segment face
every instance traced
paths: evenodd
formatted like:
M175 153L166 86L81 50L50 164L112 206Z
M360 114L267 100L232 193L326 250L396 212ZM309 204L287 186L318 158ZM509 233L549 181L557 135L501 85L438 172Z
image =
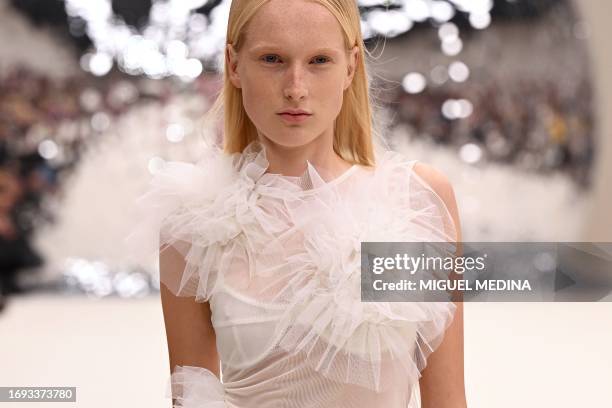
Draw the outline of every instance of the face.
M232 84L241 90L244 108L261 135L276 144L288 147L302 146L322 137L332 138L334 121L340 112L343 101L343 93L351 84L358 54L358 46L347 51L342 30L334 16L322 5L304 0L271 0L259 9L247 25L243 43L238 52L228 43L229 74ZM300 118L278 114L287 109L301 109L311 114Z

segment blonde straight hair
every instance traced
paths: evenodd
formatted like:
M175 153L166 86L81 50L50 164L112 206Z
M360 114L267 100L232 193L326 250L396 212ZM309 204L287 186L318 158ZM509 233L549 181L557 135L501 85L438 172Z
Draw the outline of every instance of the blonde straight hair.
M325 6L337 19L344 33L346 49L350 49L356 45L359 49L357 65L351 85L344 92L342 109L335 121L333 148L338 155L350 163L371 166L375 165L373 139L375 131L373 126L372 109L373 101L370 96L369 87L370 77L365 60L366 52L361 32L359 11L355 0L310 0ZM223 115L223 150L227 153L240 153L251 142L258 138L256 127L248 117L243 105L241 91L230 82L228 70L229 64L227 53L224 48L225 64L222 89L207 114L208 119L218 120ZM226 43L231 43L238 52L241 47L246 26L257 10L270 0L233 0L230 7Z

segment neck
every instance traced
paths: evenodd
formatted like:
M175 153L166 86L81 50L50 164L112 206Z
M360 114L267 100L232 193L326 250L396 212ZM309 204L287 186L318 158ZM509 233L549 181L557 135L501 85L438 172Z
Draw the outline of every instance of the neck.
M269 163L267 172L271 173L297 177L302 175L306 170L307 165L306 161L310 162L325 181L329 181L339 176L352 165L343 159L333 150L333 138L323 135L304 145L296 146L289 146L281 145L260 134L260 142L265 146L267 159Z

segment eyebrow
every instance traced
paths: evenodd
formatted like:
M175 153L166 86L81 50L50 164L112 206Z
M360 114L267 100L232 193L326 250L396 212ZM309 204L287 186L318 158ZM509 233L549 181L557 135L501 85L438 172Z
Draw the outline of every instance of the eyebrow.
M270 44L264 44L253 47L250 51L253 53L256 53L266 51L278 50L280 47ZM339 50L332 48L325 47L323 48L318 48L313 51L313 53L328 53L335 54L339 52Z

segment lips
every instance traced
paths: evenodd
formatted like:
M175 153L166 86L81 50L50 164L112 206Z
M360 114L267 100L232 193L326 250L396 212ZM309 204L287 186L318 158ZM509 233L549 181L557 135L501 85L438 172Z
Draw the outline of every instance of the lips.
M288 122L295 123L305 120L311 116L310 114L298 114L284 113L280 113L279 116Z
M299 115L303 114L305 115L309 115L312 113L308 111L303 109L296 109L288 108L278 113L280 114L284 114Z

